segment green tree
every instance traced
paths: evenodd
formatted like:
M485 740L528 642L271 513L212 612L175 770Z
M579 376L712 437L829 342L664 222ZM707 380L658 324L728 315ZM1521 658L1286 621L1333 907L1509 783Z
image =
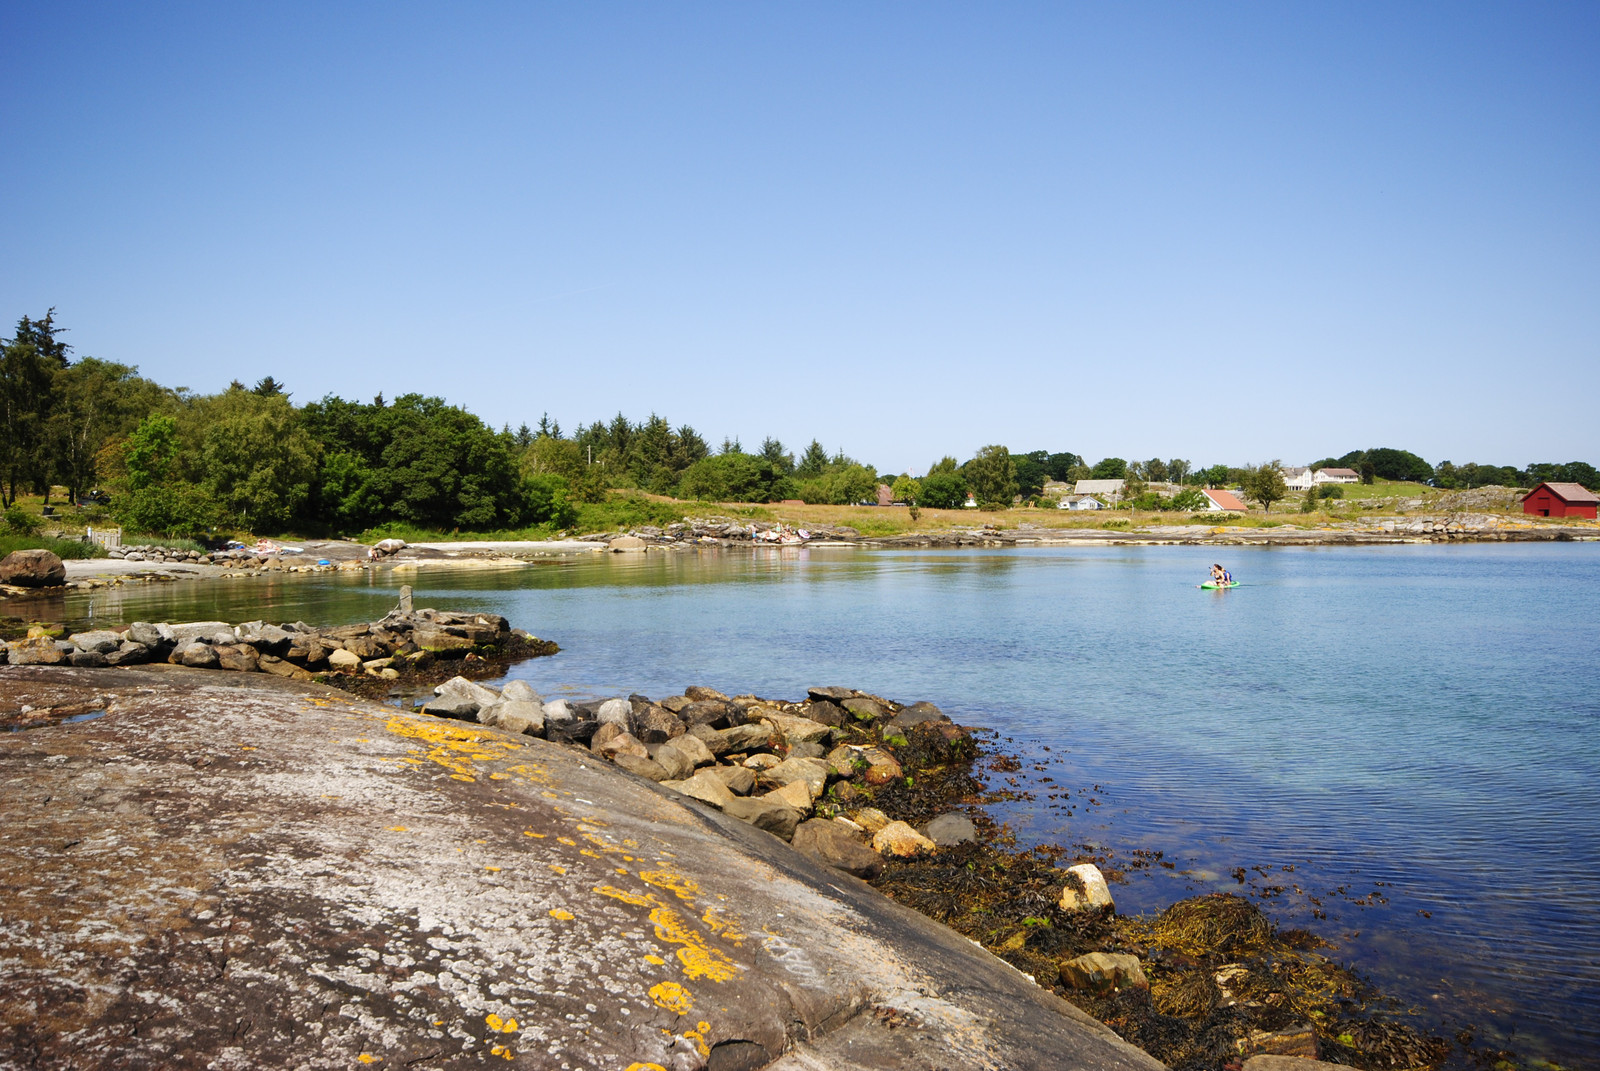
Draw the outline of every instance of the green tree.
M1182 485L1191 472L1191 464L1187 459L1174 458L1167 461L1167 468L1168 478L1171 482Z
M947 509L960 508L964 503L967 492L965 479L955 471L932 469L921 481L921 493L918 504L932 508Z
M1044 450L1038 450L1025 454L1013 455L1016 473L1018 492L1025 498L1034 498L1042 493L1045 481L1050 478L1049 469L1050 454Z
M68 366L68 346L56 337L60 332L53 322L53 307L39 321L22 316L12 339L0 340L0 507L10 508L22 488L43 486L48 501L51 464L49 450L49 427L57 396L57 375Z
M1269 513L1271 504L1284 498L1287 494L1288 490L1282 471L1282 462L1276 459L1248 470L1242 482L1243 493L1249 498L1260 503L1265 511Z
M964 467L969 488L982 509L1009 509L1018 491L1016 466L1007 448L1000 445L990 445L982 448Z
M1091 478L1096 479L1122 479L1126 477L1127 463L1123 458L1110 457L1101 460L1093 467Z
M891 486L891 499L896 502L905 502L911 505L916 505L921 495L921 485L919 481L911 477L902 475L896 478Z
M47 440L52 462L52 479L66 486L72 501L95 485L101 477L99 466L101 452L108 442L127 436L142 418L161 406L171 404L173 394L153 382L138 376L132 367L83 357L56 374L57 399L49 418Z
M279 532L307 516L320 463L319 446L304 429L298 413L281 390L231 391L211 401L202 432L198 482L209 492L224 522L253 531Z
M1209 500L1199 489L1191 487L1181 491L1170 500L1170 509L1189 512L1205 509Z

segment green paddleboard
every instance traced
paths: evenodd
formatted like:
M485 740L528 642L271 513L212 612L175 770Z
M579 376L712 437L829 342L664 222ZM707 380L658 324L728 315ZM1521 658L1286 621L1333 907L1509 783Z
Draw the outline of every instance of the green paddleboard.
M1207 582L1198 586L1202 589L1209 590L1222 590L1234 587L1239 586L1238 582L1223 584L1218 584L1214 582Z

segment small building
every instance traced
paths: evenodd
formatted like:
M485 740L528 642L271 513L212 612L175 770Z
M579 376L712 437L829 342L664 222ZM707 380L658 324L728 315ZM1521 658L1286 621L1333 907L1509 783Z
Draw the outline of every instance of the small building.
M972 509L978 508L978 504L974 496L969 491L963 504L963 508Z
M1085 479L1076 481L1074 493L1078 495L1104 495L1119 499L1124 492L1125 481L1121 479Z
M1061 499L1057 508L1073 510L1097 510L1105 508L1099 500L1087 495L1068 495Z
M1231 491L1207 489L1202 492L1207 500L1208 504L1205 508L1206 511L1243 513L1247 511L1245 504Z
M881 507L886 507L894 504L893 495L890 485L881 483L876 486L876 504Z
M1523 498L1524 514L1548 517L1580 517L1596 519L1600 498L1578 483L1552 482L1540 482Z
M1360 476L1356 471L1346 468L1323 468L1315 472L1313 476L1313 483L1318 484L1334 483L1339 484L1356 484L1360 482Z
M1315 477L1311 470L1307 467L1284 467L1279 470L1283 475L1286 487L1291 490L1302 491L1310 489L1313 485Z

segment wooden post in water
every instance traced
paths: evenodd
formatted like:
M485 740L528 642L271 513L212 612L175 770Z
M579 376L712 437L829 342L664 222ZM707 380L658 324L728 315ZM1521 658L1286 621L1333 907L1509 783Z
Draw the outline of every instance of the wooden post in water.
M411 614L413 607L413 590L411 585L402 585L400 589L400 596L398 609L403 614Z

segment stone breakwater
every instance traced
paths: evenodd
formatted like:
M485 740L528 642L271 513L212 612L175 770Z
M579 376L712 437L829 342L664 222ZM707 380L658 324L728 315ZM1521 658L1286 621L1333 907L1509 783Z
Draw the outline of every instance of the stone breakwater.
M882 857L913 858L978 838L976 824L951 804L976 802L981 787L969 774L976 748L971 731L957 725L930 703L903 704L848 688L818 687L799 703L725 694L708 687L693 687L657 702L639 695L576 703L561 699L546 702L524 681L511 681L500 692L460 677L442 683L418 711L586 748L597 757L772 834L820 862L866 879L882 873ZM1109 894L1094 906L1110 906Z
M160 661L194 668L266 673L299 680L361 676L384 682L423 677L440 665L469 665L481 676L504 662L554 652L557 646L513 627L503 616L421 609L394 612L373 623L319 628L300 622L272 624L257 620L236 625L221 621L170 623L135 622L124 627L78 632L62 637L44 625L31 627L27 636L0 645L0 665L66 665L88 668L130 666Z

